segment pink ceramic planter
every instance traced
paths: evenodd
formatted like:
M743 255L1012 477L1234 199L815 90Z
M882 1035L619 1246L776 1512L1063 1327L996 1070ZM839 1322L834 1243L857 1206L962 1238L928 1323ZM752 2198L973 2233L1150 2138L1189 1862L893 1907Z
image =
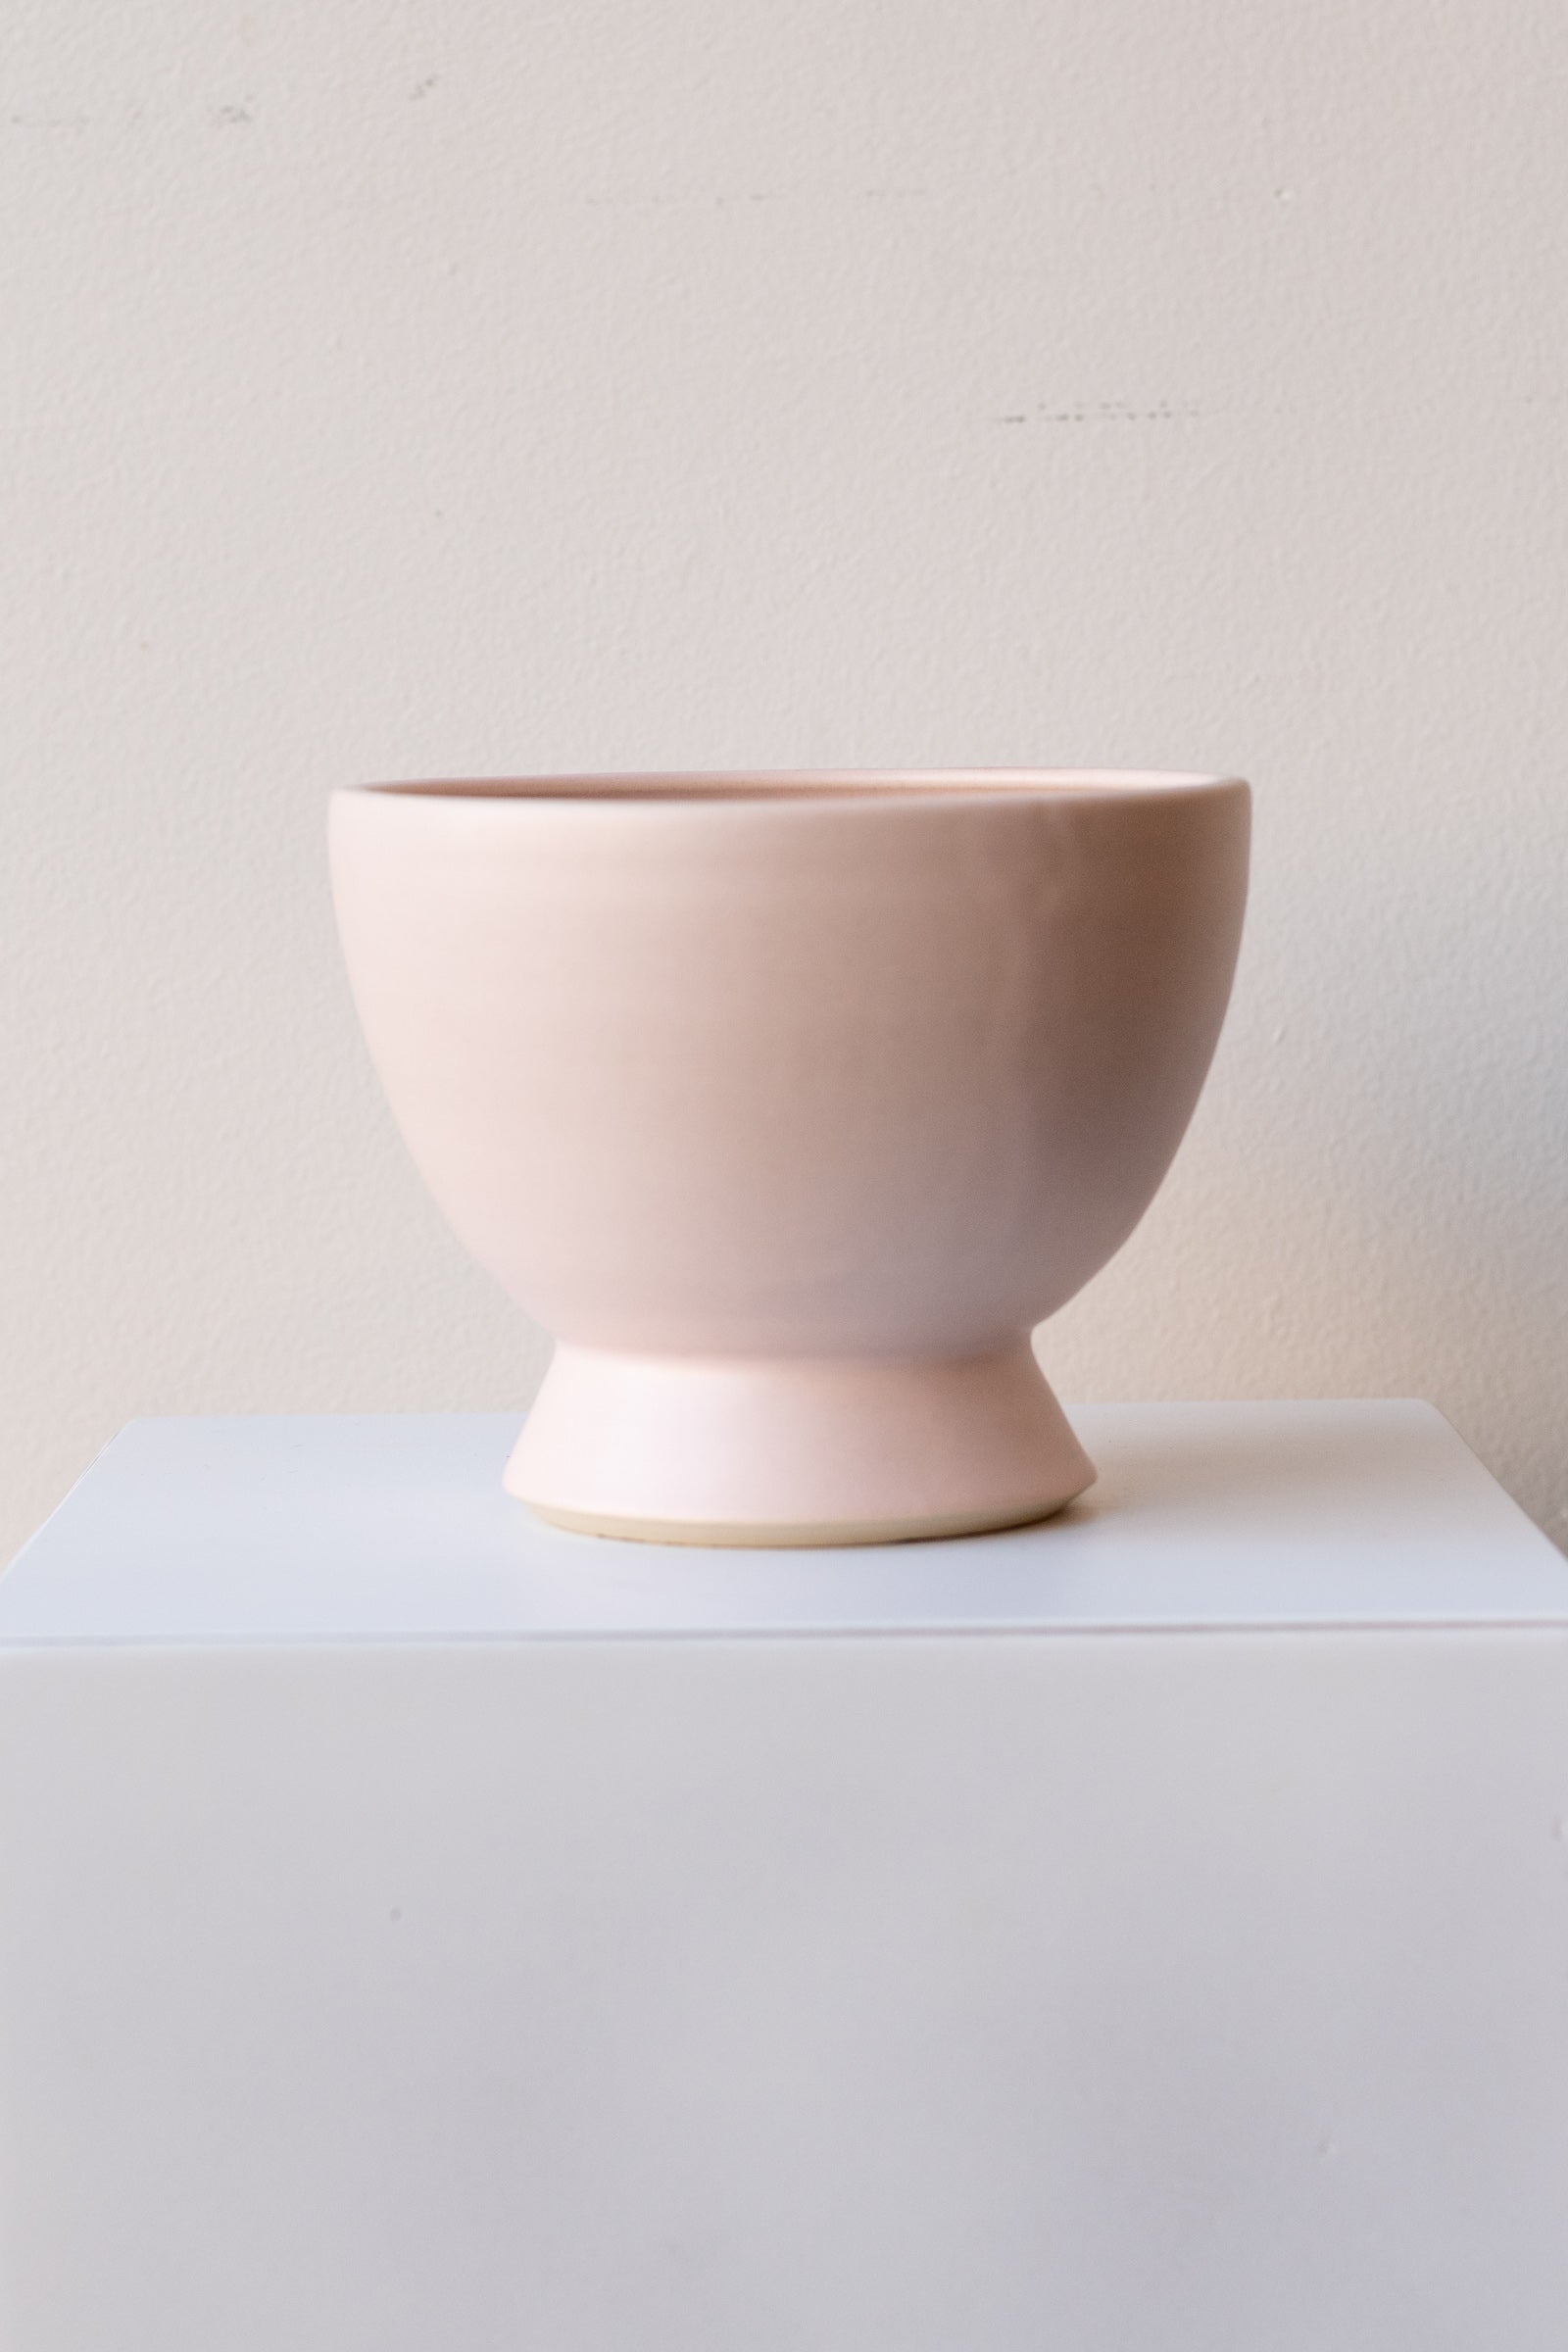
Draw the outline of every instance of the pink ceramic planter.
M1250 793L1237 779L1009 770L977 773L560 778L359 788L332 797L331 872L348 969L372 1056L418 1167L465 1243L560 1343L506 1480L541 1515L573 1528L664 1541L785 1544L881 1541L999 1527L1049 1515L1095 1475L1032 1356L1029 1334L1106 1262L1150 1203L1193 1112L1226 1010L1246 898Z

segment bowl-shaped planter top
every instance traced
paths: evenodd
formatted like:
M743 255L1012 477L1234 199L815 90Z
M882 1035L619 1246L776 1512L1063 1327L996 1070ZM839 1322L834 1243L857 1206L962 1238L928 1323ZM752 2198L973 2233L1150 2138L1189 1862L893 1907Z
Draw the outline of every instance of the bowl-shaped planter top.
M543 1515L573 1527L681 1542L795 1544L888 1540L1015 1524L1059 1508L1094 1476L1035 1361L1028 1335L1106 1262L1149 1205L1187 1126L1216 1044L1231 985L1247 890L1250 792L1240 780L1180 775L1010 771L555 778L354 788L332 797L331 864L341 937L369 1050L416 1163L463 1241L559 1344L506 1478Z

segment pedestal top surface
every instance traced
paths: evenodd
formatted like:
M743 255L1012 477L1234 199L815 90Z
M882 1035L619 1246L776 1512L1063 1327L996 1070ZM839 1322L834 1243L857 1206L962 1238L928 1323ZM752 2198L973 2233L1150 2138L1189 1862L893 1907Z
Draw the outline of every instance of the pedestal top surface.
M118 1436L0 1581L0 1641L229 1644L580 1636L1169 1629L1568 1623L1568 1562L1512 1503L1434 1407L1414 1401L1082 1404L1071 1416L1100 1470L1099 1484L1066 1513L1036 1527L943 1542L789 1551L672 1548L573 1535L537 1522L499 1484L519 1421L510 1414L201 1418L135 1421Z

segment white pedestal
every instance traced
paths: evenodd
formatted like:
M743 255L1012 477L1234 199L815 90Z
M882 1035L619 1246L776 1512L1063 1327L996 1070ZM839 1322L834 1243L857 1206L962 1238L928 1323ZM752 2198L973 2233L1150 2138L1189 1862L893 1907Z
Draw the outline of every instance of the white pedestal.
M1006 1535L881 1551L714 1554L612 1544L538 1527L497 1486L515 1424L506 1417L148 1422L124 1432L0 1584L0 2346L41 2352L1563 2352L1568 2316L1568 1569L1428 1407L1366 1403L1077 1408L1102 1482L1066 1520Z

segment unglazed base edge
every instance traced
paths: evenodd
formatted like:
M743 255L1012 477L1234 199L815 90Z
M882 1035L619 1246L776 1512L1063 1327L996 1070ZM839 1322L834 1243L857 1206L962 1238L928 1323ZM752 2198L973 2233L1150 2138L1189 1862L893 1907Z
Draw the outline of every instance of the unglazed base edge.
M929 1541L988 1533L1038 1522L1057 1514L1073 1497L1042 1507L1033 1506L999 1517L978 1518L965 1514L955 1517L865 1522L783 1524L689 1522L622 1519L528 1504L536 1517L571 1532L653 1544L737 1548L821 1548Z
M632 1356L564 1346L558 1352L505 1474L506 1487L548 1522L579 1532L658 1544L786 1548L929 1540L1026 1524L1057 1512L1093 1482L1095 1472L1022 1337L985 1354L918 1360L731 1359Z

